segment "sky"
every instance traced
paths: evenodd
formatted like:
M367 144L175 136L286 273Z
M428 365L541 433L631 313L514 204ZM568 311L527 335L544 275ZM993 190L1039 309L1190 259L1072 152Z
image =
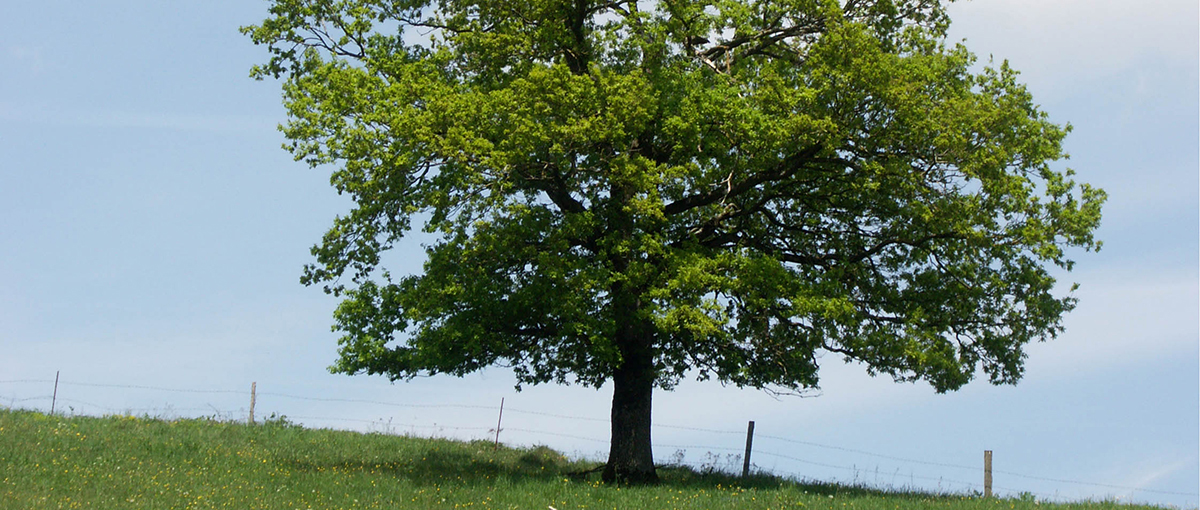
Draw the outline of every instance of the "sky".
M610 390L550 385L514 390L514 377L502 369L392 383L381 377L330 375L338 335L329 329L336 300L298 282L309 249L349 203L328 185L328 171L292 161L275 126L285 120L278 82L250 80L247 70L266 56L236 29L264 18L266 2L215 0L205 2L14 0L0 14L0 406L50 410L56 372L61 379L54 405L65 413L99 415L117 413L245 419L254 382L258 417L281 414L306 426L466 438L492 438L504 399L500 441L515 445L545 444L574 455L601 458L607 448ZM747 421L755 421L755 467L798 478L951 491L981 490L983 450L993 450L996 492L1067 500L1112 498L1196 508L1200 486L1200 16L1195 0L974 0L952 4L951 41L962 41L985 62L1009 60L1052 120L1074 126L1065 143L1078 178L1107 190L1099 253L1076 253L1077 268L1060 279L1080 283L1078 308L1065 319L1066 332L1055 341L1029 346L1026 377L1016 386L993 386L978 380L959 391L938 396L927 384L898 384L830 356L823 362L821 395L806 399L692 381L654 396L656 459L731 469L744 446ZM403 246L392 273L420 270L420 248Z

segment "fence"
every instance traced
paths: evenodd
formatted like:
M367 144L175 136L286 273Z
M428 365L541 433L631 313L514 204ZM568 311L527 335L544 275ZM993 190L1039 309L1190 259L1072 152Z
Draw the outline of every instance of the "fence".
M231 421L244 419L254 423L260 397L326 404L346 404L386 409L469 411L471 415L458 418L490 426L479 426L394 422L393 417L368 420L343 416L295 415L273 408L272 416L308 426L326 424L326 428L348 428L360 431L480 439L511 442L513 433L518 433L516 444L542 444L570 452L563 444L576 445L575 456L597 458L603 451L580 452L577 441L605 448L609 441L603 434L571 433L512 424L512 415L523 416L540 423L569 421L607 426L607 419L528 410L498 402L498 406L462 404L415 404L363 399L316 397L259 390L256 381L246 390L183 389L152 386L72 382L58 378L52 379L0 380L0 403L10 408L43 409L61 413L65 406L70 414L149 415L166 419L205 416ZM700 468L744 473L765 468L751 459L772 458L778 464L770 469L773 474L798 479L822 479L794 468L779 468L778 461L850 474L846 479L821 480L896 489L896 479L910 483L899 488L949 493L1028 495L1055 502L1071 499L1059 494L992 485L993 475L1022 480L1098 490L1187 498L1193 507L1198 493L1169 491L1030 474L992 468L992 451L986 451L982 464L970 465L905 457L757 432L752 420L746 430L723 430L655 422L655 459ZM249 404L249 408L190 407L177 408L169 404L150 407L111 407L70 397L69 388L87 388L133 390L208 397L221 396L228 402L239 399ZM910 467L907 472L884 470L892 475L889 481L880 481L878 463L871 481L869 469L814 460L818 456L783 452L787 447L851 454ZM682 434L729 438L716 444L673 444ZM20 385L44 387L49 393L23 397L3 391ZM911 466L961 473L956 477L920 475ZM687 451L705 451L704 461L687 461ZM357 423L359 427L327 427L329 423ZM754 449L765 442L771 447ZM974 476L978 482L963 480ZM581 427L571 426L573 432Z

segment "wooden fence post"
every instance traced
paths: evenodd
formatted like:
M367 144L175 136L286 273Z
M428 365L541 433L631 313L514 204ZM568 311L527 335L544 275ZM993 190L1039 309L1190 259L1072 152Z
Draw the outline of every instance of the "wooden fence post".
M743 467L742 477L746 477L749 476L750 466L750 462L752 447L752 443L755 421L749 421L748 425L746 443Z
M494 451L498 450L499 438L501 428L502 418L504 403L504 398L502 397L496 429L495 441L494 446Z
M984 498L992 498L992 450L985 450L984 455Z
M50 411L50 415L54 415L56 402L58 383L59 385L59 379L60 371L56 371L56 376L53 394L52 399L52 406Z
M252 382L251 391L251 395L249 411L249 424L255 424L254 414L256 402L256 382Z

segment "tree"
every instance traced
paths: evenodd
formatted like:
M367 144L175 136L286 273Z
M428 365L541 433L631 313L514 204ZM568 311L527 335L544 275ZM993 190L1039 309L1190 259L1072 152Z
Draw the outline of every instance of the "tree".
M301 281L343 298L334 319L343 336L335 372L381 374L394 380L439 373L460 375L494 365L511 366L520 383L612 384L611 445L605 481L654 482L650 432L652 392L692 375L747 387L798 392L818 386L818 357L828 352L900 381L926 380L938 393L958 389L981 371L994 384L1014 383L1022 376L1025 344L1055 337L1076 299L1057 290L1052 270L1072 268L1067 249L1094 250L1104 191L1073 182L1071 170L1055 170L1068 127L1050 122L1006 63L980 68L967 48L944 41L949 21L939 0L301 0L273 0L268 20L242 30L272 55L252 76L282 78L290 152L312 165L333 165L332 185L355 200L314 249ZM392 278L380 258L416 226L435 236L422 274Z

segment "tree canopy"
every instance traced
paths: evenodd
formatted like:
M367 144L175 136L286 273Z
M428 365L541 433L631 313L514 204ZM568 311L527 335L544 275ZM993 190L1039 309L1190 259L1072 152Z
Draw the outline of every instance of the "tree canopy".
M964 45L947 42L945 5L935 0L273 0L267 20L243 30L272 55L252 75L283 78L287 147L300 161L333 167L331 183L355 202L314 248L301 281L342 297L334 319L342 335L336 372L383 374L394 380L438 373L461 375L493 365L512 367L520 383L614 384L612 445L606 480L654 480L650 450L650 394L691 374L748 387L798 391L818 386L818 359L827 352L903 381L925 380L940 392L958 389L980 372L993 383L1015 383L1022 375L1026 343L1056 337L1076 299L1056 288L1055 268L1071 269L1070 248L1094 249L1104 191L1076 182L1057 165L1069 127L1051 122L1007 64L980 66ZM421 274L392 276L380 258L418 227L433 235Z

